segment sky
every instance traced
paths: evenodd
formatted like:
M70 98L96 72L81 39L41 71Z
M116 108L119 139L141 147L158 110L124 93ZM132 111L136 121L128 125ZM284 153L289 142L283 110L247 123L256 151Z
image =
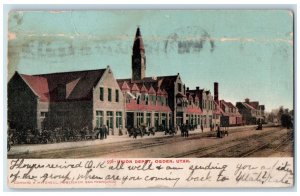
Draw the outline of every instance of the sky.
M139 25L145 46L147 63L146 76L175 75L179 73L184 83L192 89L197 86L213 91L213 82L219 82L219 98L234 103L249 98L254 101L258 101L266 106L267 111L283 106L289 109L293 109L293 13L287 10L193 10L150 10L128 11L117 10L113 11L16 11L10 12L8 24L8 78L11 78L15 71L25 74L36 74L94 69L103 69L109 64L116 78L131 78L131 61L132 47L136 30Z

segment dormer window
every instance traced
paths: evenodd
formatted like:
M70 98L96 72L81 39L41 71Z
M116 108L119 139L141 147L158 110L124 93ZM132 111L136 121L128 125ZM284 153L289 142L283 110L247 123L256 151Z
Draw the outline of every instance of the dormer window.
M146 93L145 98L145 104L148 105L149 99L149 97Z

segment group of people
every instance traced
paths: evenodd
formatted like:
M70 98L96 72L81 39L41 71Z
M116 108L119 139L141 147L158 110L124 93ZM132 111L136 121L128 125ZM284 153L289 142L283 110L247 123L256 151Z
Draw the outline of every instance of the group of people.
M97 132L98 139L103 140L103 139L107 139L108 131L108 130L107 126L103 124L103 125L98 128L98 134Z
M183 124L180 126L181 136L184 137L189 137L189 132L190 128L189 125Z

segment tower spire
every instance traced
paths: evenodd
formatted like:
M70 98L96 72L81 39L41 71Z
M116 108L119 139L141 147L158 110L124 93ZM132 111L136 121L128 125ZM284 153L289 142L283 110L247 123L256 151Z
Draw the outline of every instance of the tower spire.
M136 31L135 37L133 45L132 58L132 80L134 81L141 80L145 77L146 65L146 61L145 50L143 41L140 29L140 27L138 27Z
M136 53L140 52L145 53L145 50L143 41L140 29L140 27L138 27L136 33L133 46L133 53L138 52Z

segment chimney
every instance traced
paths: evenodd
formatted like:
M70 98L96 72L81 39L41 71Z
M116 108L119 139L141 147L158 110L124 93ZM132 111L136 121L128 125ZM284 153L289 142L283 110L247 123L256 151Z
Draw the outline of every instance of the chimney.
M218 83L216 82L214 82L214 99L218 104L219 100L219 96Z
M249 104L250 100L251 99L247 98L246 97L245 102Z
M189 87L187 87L187 91L189 91Z
M196 86L196 90L199 90L201 88L198 86Z

